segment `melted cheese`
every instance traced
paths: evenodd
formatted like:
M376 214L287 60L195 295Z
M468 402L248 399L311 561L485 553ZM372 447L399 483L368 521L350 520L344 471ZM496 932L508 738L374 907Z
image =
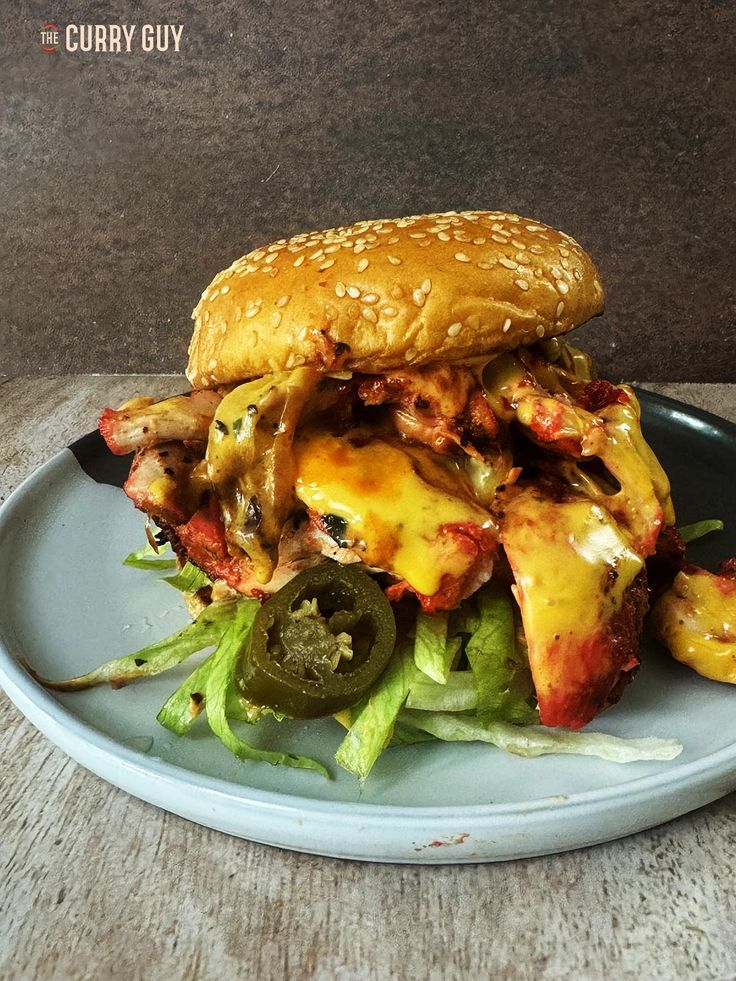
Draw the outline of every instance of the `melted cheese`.
M658 634L670 650L674 658L689 666L698 673L713 680L736 684L736 581L717 576L701 569L693 569L678 573L671 588L660 599L653 610L652 621Z
M567 396L550 396L515 355L506 354L488 364L484 374L484 383L490 404L498 417L508 422L515 420L527 430L533 439L538 437L533 426L541 426L550 445L557 443L567 457L580 458L599 457L622 487L617 493L609 494L565 460L566 478L579 490L587 494L604 507L619 521L634 549L645 557L653 552L661 527L676 522L668 478L641 432L639 403L632 389L626 386L617 386L625 391L628 402L617 402L593 414L571 403ZM579 447L571 453L569 447Z
M593 501L581 499L557 503L532 488L526 488L507 503L500 536L516 580L515 594L520 606L534 679L541 705L546 695L566 690L584 671L594 674L595 666L581 663L582 656L621 605L625 591L642 568L643 562L608 512Z
M397 446L373 439L361 446L359 440L314 433L300 439L295 447L297 462L296 496L309 508L321 514L336 514L348 524L346 536L365 563L390 572L407 581L416 592L426 595L436 594L444 574L459 578L468 572L475 558L445 526L472 524L484 528L492 528L492 520L487 512L470 501L459 476L454 477L455 493L448 491L453 479L452 472L442 467L442 487L427 482L426 478L433 467L439 467L430 452L423 454L416 447L409 452ZM422 457L421 467L417 459L418 452Z

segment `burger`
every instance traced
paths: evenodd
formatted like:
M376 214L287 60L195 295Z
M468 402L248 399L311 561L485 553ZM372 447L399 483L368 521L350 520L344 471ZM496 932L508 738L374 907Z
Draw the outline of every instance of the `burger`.
M409 733L452 738L435 708L454 706L456 726L540 722L543 727L581 728L618 699L637 671L643 619L649 607L652 569L659 577L680 552L668 479L641 433L639 404L632 388L596 378L589 357L566 342L566 334L603 311L604 291L594 261L572 237L540 222L502 211L465 211L378 220L282 239L244 255L213 279L195 309L187 375L193 391L158 403L143 397L104 411L98 426L113 454L135 453L124 491L149 520L155 550L170 542L181 568L195 569L196 612L246 602L250 615L236 675L240 695L254 711L299 716L337 715L358 741L368 739L365 712L388 719L370 756Z

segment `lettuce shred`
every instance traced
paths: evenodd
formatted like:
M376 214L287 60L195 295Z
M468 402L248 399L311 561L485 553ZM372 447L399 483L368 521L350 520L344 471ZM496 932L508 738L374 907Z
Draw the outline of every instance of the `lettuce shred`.
M678 531L685 544L693 542L715 531L722 531L724 528L724 522L718 519L706 519L679 528Z
M624 739L597 732L571 732L539 726L525 645L517 627L514 603L507 588L490 582L450 614L417 615L413 628L398 642L390 663L371 691L356 705L340 713L340 720L349 728L335 754L336 763L363 782L386 747L436 740L485 742L519 756L533 757L551 753L588 755L616 763L673 759L683 749L678 741L652 738ZM196 652L211 651L167 700L156 717L162 726L180 736L188 734L201 714L217 738L239 759L310 770L330 778L324 764L305 756L251 746L232 728L232 722L254 724L264 715L282 716L247 701L238 684L238 665L259 605L256 600L244 598L210 605L195 620L176 633L128 655L107 662L87 674L57 682L35 676L45 686L63 691L78 691L107 682L115 687L168 670ZM211 582L200 568L188 562L173 576L162 578L177 590L194 593ZM161 558L150 545L126 557L125 565L153 571L176 566L174 559ZM679 529L687 542L724 527L719 521L705 521Z

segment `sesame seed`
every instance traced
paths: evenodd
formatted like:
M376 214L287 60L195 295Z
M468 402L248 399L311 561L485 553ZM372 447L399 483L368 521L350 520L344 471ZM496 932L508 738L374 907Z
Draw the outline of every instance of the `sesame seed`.
M379 299L378 294L370 292L363 295L362 299L365 304L372 304L376 303Z
M272 313L270 320L272 328L278 327L280 325L282 317L281 313L277 310Z
M506 257L501 257L498 261L501 265L508 269L514 270L518 268L518 264L514 261L509 259Z
M477 263L477 267L484 270L488 270L494 267L491 262L484 261L480 261Z
M308 334L308 329L307 327L303 327L299 332L298 337L299 340L305 340Z
M564 309L564 301L560 301L557 306L556 311L556 318L560 318Z
M389 255L388 258L389 263L393 265L397 265L401 264L401 259L395 256Z
M462 324L459 322L454 322L447 330L448 336L453 337L457 336L460 332L462 328Z
M526 247L525 244L516 239L512 239L511 241L514 246L518 249L522 251L524 251Z
M544 336L545 332L545 327L541 324L540 324L536 326L536 330L535 331L537 336L541 338Z
M457 261L464 262L470 262L469 257L465 253L461 252L456 252L454 257Z
M437 235L438 239L446 242L451 240L451 236L445 231L440 231Z
M263 251L258 251L251 253L249 257L255 262L259 261L267 254Z
M563 275L561 270L557 265L552 265L550 268L552 274L555 279L560 279Z
M335 292L338 297L344 297L346 294L346 288L344 282L338 281L335 286Z
M306 360L305 356L300 354L295 356L294 361L294 366L301 366L305 364Z
M340 244L334 244L334 243L324 248L325 254L332 254L338 252L340 248Z
M529 288L529 283L525 280L520 278L514 281L518 288L526 292Z
M213 302L215 298L219 295L219 290L216 289L210 294L209 299L210 302Z
M246 310L245 317L250 319L256 316L259 311L259 307L254 306Z
M398 243L400 240L399 236L393 236L387 240L387 244L392 245Z
M418 248L427 248L432 244L432 240L430 238L426 238L417 242Z
M310 261L315 260L321 259L324 255L324 250L320 249L309 256Z
M396 308L390 306L386 306L381 309L382 314L387 317L394 317L397 313Z
M409 348L405 353L405 361L411 361L415 358L417 354L417 350L414 348Z
M363 272L367 268L369 264L369 259L365 258L360 259L357 265L357 272Z
M319 271L324 271L331 267L335 264L335 258L329 258L325 262L320 264Z
M354 247L354 253L357 255L364 251L366 247L365 243L358 241Z
M478 245L482 245L486 243L486 238L484 237L480 237L473 239L473 244Z
M557 289L564 295L568 293L569 289L568 284L559 278L556 283Z
M502 329L503 333L507 333L511 327L512 322L510 318L506 318L503 324Z
M496 222L491 225L492 231L501 232L507 235L510 233L506 232L502 224Z
M409 237L415 239L421 239L426 237L426 233L422 232L412 232L414 233L409 233Z
M210 318L210 312L206 309L203 316L203 319L205 324L209 322Z
M412 293L412 299L415 305L419 307L423 306L425 302L425 295L421 289L414 289Z
M574 277L577 281L581 280L581 274L579 270L575 269L573 272Z
M508 240L497 233L491 235L492 240L498 243L506 245Z
M431 280L427 277L422 283L420 288L424 294L429 294L431 290L432 286Z
M292 353L290 353L287 359L286 363L286 367L287 369L291 369L294 365L295 355Z
M265 264L272 264L278 257L278 253L272 253L267 256L265 260Z
M226 285L222 287L221 286L220 292L223 296L229 292L230 286Z
M212 371L217 368L217 359L211 359L208 363L208 368L211 372Z
M562 246L560 246L558 250L560 255L563 257L567 258L570 254L569 250Z
M369 307L364 307L362 310L362 314L363 318L373 323L377 323L378 318L375 311Z
M536 225L525 225L526 229L531 232L534 233L543 231L543 227Z
M277 301L276 306L281 308L287 305L290 299L290 295L282 295Z
M301 255L293 262L293 266L296 268L300 266L301 266L305 259L305 255Z
M360 294L360 288L353 286L348 286L346 290L347 293L351 298L355 299L359 298Z
M506 215L507 220L508 220L514 223L518 223L520 220L519 216L513 215Z

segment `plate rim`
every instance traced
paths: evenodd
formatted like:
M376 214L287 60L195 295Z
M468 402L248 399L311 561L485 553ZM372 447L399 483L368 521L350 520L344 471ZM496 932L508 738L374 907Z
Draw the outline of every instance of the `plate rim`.
M403 824L407 818L442 821L459 817L467 823L486 825L497 818L526 817L542 812L548 818L556 811L567 814L574 808L605 806L611 799L626 796L628 802L652 798L664 784L670 792L683 791L708 782L715 772L725 777L727 765L732 763L732 784L736 788L736 742L687 763L664 761L661 770L611 786L511 803L419 805L327 800L280 791L265 790L203 773L132 749L83 721L32 678L6 644L5 637L0 634L0 685L22 714L45 736L58 745L47 729L58 725L71 739L91 748L110 761L153 778L174 784L180 789L196 789L214 797L237 801L239 805L284 815L315 818L348 815L372 824ZM26 495L51 472L71 464L73 443L55 454L26 477L0 506L0 532L12 522L14 511L21 506ZM643 403L652 402L663 408L676 409L686 424L688 418L695 418L731 438L736 438L736 424L707 411L645 389L637 388L637 394ZM18 701L31 705L30 714ZM93 432L79 439L87 441Z

